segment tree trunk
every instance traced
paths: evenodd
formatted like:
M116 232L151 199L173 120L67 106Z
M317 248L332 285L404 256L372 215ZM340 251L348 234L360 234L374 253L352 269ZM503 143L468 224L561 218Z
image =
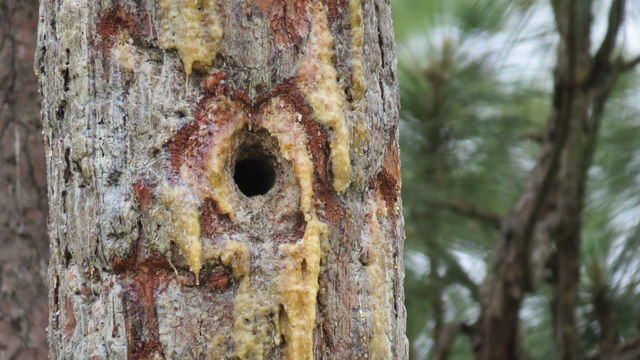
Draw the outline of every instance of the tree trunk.
M32 69L37 19L37 0L1 0L0 5L0 206L0 359L46 359L47 347L46 341L47 303L46 271L48 254L46 230L47 205L46 200L46 179L39 113L40 105L37 92L37 80Z
M580 337L576 315L580 269L581 225L587 175L594 153L602 115L610 91L620 70L611 60L624 11L624 0L614 0L610 11L607 33L595 56L591 54L591 1L551 1L559 35L551 116L541 144L541 151L524 192L503 222L501 239L498 244L494 263L483 285L482 313L477 343L477 358L486 360L515 359L522 358L519 342L519 312L524 296L542 282L542 274L549 266L552 270L553 300L551 305L557 359L576 360L580 358Z
M398 130L398 94L389 3L384 0L266 0L132 1L45 0L41 2L37 68L41 81L49 189L51 253L50 260L50 356L55 359L177 359L315 359L407 359L403 299L403 225L399 195Z

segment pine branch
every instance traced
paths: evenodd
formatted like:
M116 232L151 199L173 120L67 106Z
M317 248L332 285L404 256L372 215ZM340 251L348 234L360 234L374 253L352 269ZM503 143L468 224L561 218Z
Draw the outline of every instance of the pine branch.
M599 344L600 352L604 353L614 349L619 337L615 315L614 306L608 284L606 280L605 269L601 261L596 261L587 265L591 286L591 302L596 319L600 329Z
M610 8L607 31L605 36L595 56L594 71L596 71L602 66L608 63L611 56L615 48L615 45L619 30L624 18L625 0L613 0Z
M531 132L520 135L522 138L530 141L537 144L542 144L544 140L544 134L540 132L534 133L535 132Z
M473 219L478 220L495 228L500 229L502 222L502 217L486 209L482 209L472 204L459 202L448 202L440 205L448 209L461 215L464 215Z
M626 62L623 62L621 66L621 71L629 71L633 69L639 64L640 64L640 55L638 55L638 56Z
M450 352L453 346L458 335L461 331L462 324L456 321L445 324L441 330L437 335L435 350L433 357L436 360L444 360L449 359Z
M635 360L640 359L640 338L635 338L624 342L617 345L615 349L598 355L594 357L588 358L588 360Z

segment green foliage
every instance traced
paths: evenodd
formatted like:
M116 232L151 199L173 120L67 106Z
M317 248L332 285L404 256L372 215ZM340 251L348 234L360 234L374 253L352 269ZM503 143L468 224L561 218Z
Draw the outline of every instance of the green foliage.
M478 291L498 231L494 225L463 214L455 208L471 206L488 214L505 215L520 194L538 151L535 137L541 133L550 111L553 47L555 43L554 23L546 3L530 1L474 0L423 1L395 0L393 4L398 46L402 109L401 124L403 187L407 238L406 243L407 276L405 284L409 337L412 344L412 359L427 358L433 344L433 330L437 322L460 321L471 325L479 315ZM640 114L637 105L639 76L632 72L621 75L606 109L594 163L590 172L583 229L582 306L578 309L585 352L592 353L597 347L599 331L590 301L595 290L604 287L608 289L615 314L626 314L615 318L622 338L638 336L640 310ZM526 299L521 313L523 346L532 359L554 358L550 307L551 291L546 285ZM452 350L451 359L471 359L473 354L469 340L461 334Z

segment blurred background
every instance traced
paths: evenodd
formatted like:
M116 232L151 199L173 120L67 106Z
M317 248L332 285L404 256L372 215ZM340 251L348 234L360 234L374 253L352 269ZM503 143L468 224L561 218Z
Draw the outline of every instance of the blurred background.
M484 298L483 288L500 248L504 221L524 192L545 141L545 130L553 111L555 65L561 36L556 28L558 12L547 0L393 0L402 108L401 135L404 211L406 223L406 301L411 359L473 359ZM640 55L640 3L628 1L612 55L622 64L606 100L592 160L585 174L584 209L580 223L579 274L576 313L580 358L589 359L615 347L634 346L640 336L640 77L633 60ZM0 0L0 359L46 359L47 288L46 187L36 79L32 68L37 22L37 0ZM557 359L553 304L553 269L543 269L548 273L538 285L527 289L518 313L520 351L525 359ZM610 0L593 0L592 53L608 35Z
M556 61L559 36L551 1L519 0L434 0L430 1L394 0L393 5L401 90L401 137L404 211L406 226L406 300L411 359L473 359L473 329L467 328L477 322L481 312L482 288L499 239L501 222L522 194L540 150L541 135L551 115ZM637 69L620 73L607 101L593 161L587 173L584 212L581 226L580 271L576 312L582 359L597 355L604 341L630 344L640 333L640 82ZM545 280L526 296L519 312L521 345L526 357L532 359L558 359L555 351L551 285ZM628 0L616 45L616 56L632 59L640 54L640 3ZM597 1L593 2L592 44L593 53L606 34L611 1ZM450 331L452 325L462 326L458 331Z
M40 121L40 107L37 81L33 68L38 16L38 0L0 0L0 359L47 359L46 330L48 315L47 265L48 261L47 216L47 193L43 138Z

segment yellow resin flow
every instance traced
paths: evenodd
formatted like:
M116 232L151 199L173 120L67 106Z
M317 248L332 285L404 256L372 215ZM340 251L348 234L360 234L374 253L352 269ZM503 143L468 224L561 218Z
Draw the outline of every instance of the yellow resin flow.
M303 238L295 243L277 245L280 253L285 255L280 274L274 280L275 293L256 304L256 298L262 293L252 285L250 249L246 243L227 240L222 246L209 248L204 256L199 221L199 205L205 196L212 196L216 201L219 209L234 221L232 186L226 165L235 146L234 135L246 125L246 115L234 114L229 121L215 129L212 146L203 174L194 173L186 167L181 169L180 185L164 185L159 188L159 202L171 210L169 237L179 248L191 270L198 276L204 262L219 261L233 269L233 276L239 283L234 305L234 351L232 355L241 359L264 358L265 337L269 334L270 323L255 320L265 318L265 314L277 314L280 306L284 309L286 321L275 320L276 332L283 334L286 342L286 358L290 360L313 360L313 332L315 328L319 273L322 254L321 244L328 235L328 227L317 218L313 197L313 179L314 167L305 130L300 121L301 115L286 107L282 99L274 98L261 107L259 124L278 140L282 157L291 162L300 190L300 209L304 215L306 225ZM350 148L350 132L345 117L346 97L338 82L337 72L333 64L333 38L329 29L326 11L320 1L308 1L307 6L311 31L297 75L299 88L312 108L314 119L331 130L330 152L334 190L341 193L347 189L351 181ZM178 50L187 76L195 69L205 69L211 66L219 49L222 29L214 0L157 0L160 24L160 47ZM361 98L364 91L364 77L362 67L363 32L360 0L350 0L351 22L353 42L352 57L354 98ZM370 276L373 282L384 284L382 259L378 259L379 265L372 267ZM371 345L371 351L379 348L384 351L384 340L374 335ZM386 327L383 319L375 317L377 335ZM379 231L372 227L373 236L381 242ZM224 106L225 99L219 99L220 103L211 106ZM375 296L380 302L384 294Z
M315 326L316 312L316 299L319 288L318 279L322 254L321 247L321 242L328 232L327 226L317 219L313 203L313 164L306 146L307 142L306 134L300 123L296 121L298 114L290 112L280 104L279 99L271 99L264 112L264 120L262 124L279 142L281 152L285 158L293 163L294 171L301 189L300 208L305 217L306 225L304 236L301 242L293 244L284 244L279 247L287 257L285 268L279 277L281 301L288 318L288 326L283 330L287 344L286 357L290 360L307 360L313 358L313 330Z
M369 351L372 360L383 360L391 358L391 345L388 336L388 331L389 322L387 308L388 310L390 300L389 295L390 291L389 286L389 282L386 277L389 270L385 256L389 251L384 249L388 245L385 241L378 219L381 216L387 216L387 212L386 205L382 199L380 193L376 192L374 196L369 202L370 211L368 215L369 220L368 225L368 237L370 242L369 247L372 255L371 262L367 267L367 272L372 302L371 306L373 327L369 347Z
M183 63L186 75L190 75L193 68L205 70L211 65L219 50L219 43L223 33L217 10L216 0L157 0L159 21L160 25L159 44L162 48L177 50Z
M349 2L351 35L351 47L352 83L351 95L354 101L358 101L363 97L366 86L363 63L364 29L361 0L350 0Z
M246 124L246 116L240 110L236 109L229 115L232 121L227 121L220 124L213 122L211 126L215 126L214 132L216 136L212 138L213 143L210 146L209 155L206 160L206 168L208 183L211 194L216 201L219 210L223 213L228 215L233 222L235 219L235 212L233 206L232 193L233 185L226 171L225 166L234 147L234 137ZM235 108L227 98L220 98L206 110L208 114L216 114L219 108L224 108L228 110Z
M332 136L330 145L333 177L334 175L334 190L340 193L345 191L349 185L351 174L349 147L349 131L346 123L344 110L346 102L344 93L338 83L336 70L333 64L333 38L328 26L326 11L320 3L309 1L308 10L312 26L304 57L298 70L298 77L300 81L300 88L313 110L313 115L315 119L332 130Z
M251 255L246 243L230 240L226 240L221 248L216 246L209 249L205 258L206 262L219 260L223 264L231 268L233 277L239 282L237 293L234 302L234 327L233 337L235 348L233 356L243 359L260 359L264 353L264 345L260 339L267 337L268 324L258 324L259 332L254 326L258 322L254 320L269 310L258 305L258 293L251 283L250 270Z
M169 234L170 240L178 246L192 272L198 276L202 266L202 251L201 232L199 218L199 201L192 196L187 187L178 185L174 186L162 184L158 192L158 202L170 210L169 227Z
M158 194L159 202L170 210L170 240L177 244L192 271L198 276L204 262L219 261L233 269L233 275L240 283L234 303L234 356L243 359L262 358L264 353L264 340L269 332L269 323L257 319L265 319L265 314L277 313L280 303L286 313L287 320L282 326L276 321L277 330L283 334L287 344L286 359L313 359L313 334L316 316L316 299L319 287L318 279L322 254L321 243L328 233L327 226L318 220L313 203L313 163L308 149L305 129L299 121L301 115L285 107L283 99L273 98L261 109L262 119L259 125L269 131L278 141L282 156L292 163L295 175L300 188L300 209L304 215L306 223L303 239L296 243L279 245L280 252L285 255L284 265L274 284L277 288L273 300L266 299L262 304L255 304L260 292L252 286L249 251L245 243L226 241L223 247L211 247L204 256L199 221L199 205L204 194L213 193L218 201L231 198L217 193L216 189L228 195L224 164L233 147L233 135L245 124L239 119L225 123L224 128L218 128L220 136L212 144L212 154L207 163L207 174L210 190L197 184L196 174L191 174L186 166L182 168L180 185L161 185Z

